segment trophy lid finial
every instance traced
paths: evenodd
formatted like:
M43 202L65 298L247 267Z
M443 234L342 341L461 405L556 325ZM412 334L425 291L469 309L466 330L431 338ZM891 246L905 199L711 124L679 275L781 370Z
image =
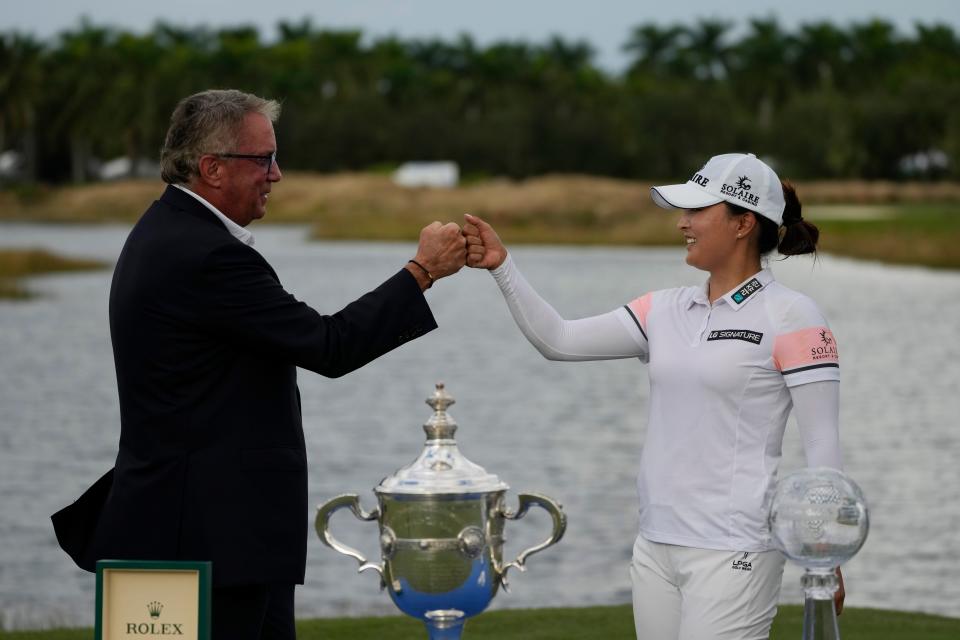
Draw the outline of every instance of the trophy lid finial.
M444 382L438 381L435 386L435 391L433 395L426 399L426 403L436 411L445 411L447 407L455 403L455 398L446 391Z
M446 391L444 383L441 381L436 383L435 391L432 396L426 399L426 403L434 409L434 413L423 426L429 440L453 439L457 428L457 424L451 415L446 412L447 408L455 403L455 398Z

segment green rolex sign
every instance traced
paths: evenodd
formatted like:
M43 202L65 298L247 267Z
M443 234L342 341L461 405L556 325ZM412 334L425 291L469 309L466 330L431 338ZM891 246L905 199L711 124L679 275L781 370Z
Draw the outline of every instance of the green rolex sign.
M210 614L211 564L207 562L182 562L102 560L97 562L96 579L96 609L95 640L171 639L182 640L210 640Z

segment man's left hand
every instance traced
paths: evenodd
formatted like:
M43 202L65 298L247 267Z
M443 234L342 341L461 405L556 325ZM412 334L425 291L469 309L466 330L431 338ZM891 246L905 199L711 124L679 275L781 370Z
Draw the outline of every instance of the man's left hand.
M421 230L418 249L415 259L430 275L432 281L457 273L465 265L466 255L466 241L461 232L460 226L452 222L445 224L435 221ZM422 275L412 271L416 277Z

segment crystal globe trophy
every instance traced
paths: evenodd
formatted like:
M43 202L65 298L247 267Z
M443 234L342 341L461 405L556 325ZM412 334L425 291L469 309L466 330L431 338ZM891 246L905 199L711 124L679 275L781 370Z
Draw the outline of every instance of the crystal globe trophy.
M868 508L860 487L842 472L827 468L806 468L787 475L778 484L770 507L769 524L774 544L787 558L805 568L802 583L805 594L803 640L834 640L840 637L833 600L839 584L835 569L855 555L865 542L869 528Z

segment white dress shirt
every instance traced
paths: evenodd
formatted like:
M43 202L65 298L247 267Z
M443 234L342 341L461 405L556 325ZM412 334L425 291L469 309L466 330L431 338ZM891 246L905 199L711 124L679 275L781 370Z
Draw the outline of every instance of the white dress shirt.
M230 219L209 202L185 186L180 184L171 185L185 192L200 202L218 217L230 233L236 238L248 246L253 246L255 242L253 234Z

